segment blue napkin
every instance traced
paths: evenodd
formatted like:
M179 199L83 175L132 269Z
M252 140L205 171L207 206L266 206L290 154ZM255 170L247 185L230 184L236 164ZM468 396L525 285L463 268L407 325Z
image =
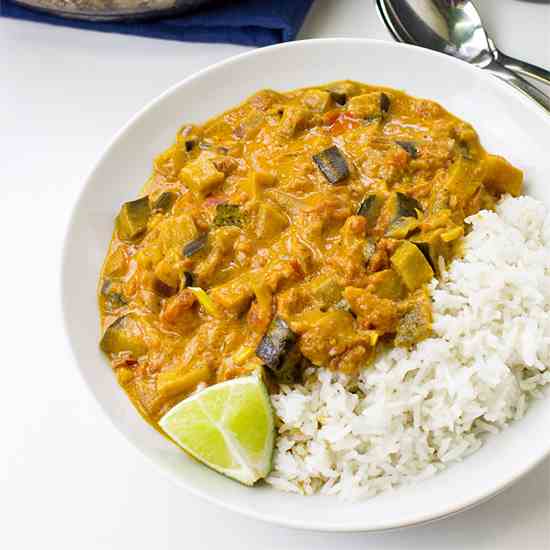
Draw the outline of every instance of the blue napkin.
M8 17L77 28L182 41L228 43L252 46L264 46L295 39L313 0L235 0L203 8L192 13L166 17L161 19L121 22L91 22L67 19L24 8L8 0L0 0L0 16Z

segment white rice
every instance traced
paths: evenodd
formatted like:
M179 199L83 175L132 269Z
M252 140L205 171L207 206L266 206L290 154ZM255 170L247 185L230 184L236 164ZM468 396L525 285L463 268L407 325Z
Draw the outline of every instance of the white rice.
M467 220L474 228L465 239L465 256L453 262L441 281L433 280L431 284L434 315L434 337L421 343L412 351L396 348L380 356L373 365L362 370L357 379L323 369L309 369L304 385L282 387L272 400L278 419L278 432L273 471L267 481L277 488L309 495L314 493L337 494L346 499L368 497L403 483L428 477L479 448L487 434L495 433L523 415L531 400L541 395L541 388L550 381L550 231L550 217L541 203L529 197L509 198L501 200L495 212L483 211Z

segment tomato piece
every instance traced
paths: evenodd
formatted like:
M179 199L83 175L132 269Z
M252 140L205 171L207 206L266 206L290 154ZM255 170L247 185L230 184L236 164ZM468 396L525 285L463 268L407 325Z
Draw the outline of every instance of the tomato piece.
M330 135L335 136L342 134L348 130L358 127L362 123L358 119L351 115L347 113L341 113L335 121L330 125L329 130Z

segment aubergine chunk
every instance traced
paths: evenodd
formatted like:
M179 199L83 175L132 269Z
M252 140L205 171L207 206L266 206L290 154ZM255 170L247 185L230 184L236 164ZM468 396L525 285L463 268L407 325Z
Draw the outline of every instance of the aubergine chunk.
M419 224L418 219L418 211L423 211L421 204L414 198L400 192L397 192L390 197L388 204L388 209L386 218L388 222L385 233L387 237L402 239L417 229Z
M171 209L177 198L177 194L171 191L163 191L154 202L152 206L152 211L159 211L163 213L168 213Z
M362 201L358 209L357 214L366 218L367 222L367 229L372 229L376 224L382 208L384 204L384 197L379 194L370 194Z
M182 278L181 286L184 288L190 287L192 286L196 286L196 277L194 273L190 271L184 271Z
M264 364L274 375L276 379L283 383L294 382L299 371L299 367L302 357L297 345L297 337L282 318L276 317L271 323L266 333L256 349L256 355L262 360Z
M385 118L389 111L391 106L391 100L388 94L384 92L374 91L376 92L368 92L354 97L349 100L347 104L346 109L351 115L357 118L362 118L366 120L379 119Z
M424 255L427 260L434 271L438 272L439 256L443 257L446 261L450 259L451 255L451 247L441 239L441 234L445 230L441 229L436 229L428 232L424 232L414 235L409 240L416 245Z
M395 143L400 147L407 152L412 159L415 159L419 157L419 151L417 146L414 141L396 140Z
M101 295L104 301L106 308L111 311L122 307L128 303L124 295L121 291L120 285L110 279L105 279L102 285L101 290Z
M331 91L330 94L331 99L337 104L341 106L345 105L347 101L348 98L346 93L341 92L337 91Z
M407 311L401 318L397 326L395 339L394 342L396 346L409 348L432 335L432 309L430 299L428 295L425 291L419 291L412 298Z
M206 232L197 238L189 242L183 246L182 253L185 257L190 257L194 255L202 250L206 247L208 240L208 236Z
M338 302L342 297L342 288L332 276L323 274L312 279L305 287L310 295L318 302L321 308L326 308Z
M368 288L370 292L371 292L379 298L388 299L395 301L401 300L406 295L406 289L402 280L394 269L386 269L376 273L371 276Z
M133 315L129 314L118 318L110 325L106 329L100 342L100 349L107 354L124 352L128 352L136 359L147 352L147 346L144 340L143 328L139 322Z
M146 231L148 222L151 215L151 209L148 195L135 200L123 204L117 218L116 222L118 233L121 239L129 241L136 239Z
M434 274L433 270L421 251L416 245L408 241L403 241L390 258L391 265L401 278L408 289L412 292L431 280Z
M380 109L383 115L387 114L389 111L391 106L391 102L390 98L385 92L381 92L380 95Z
M293 384L301 382L303 369L302 365L305 360L301 352L297 343L295 343L283 359L274 373L277 381L281 384Z
M127 272L128 268L128 259L127 255L125 251L125 247L119 246L107 256L104 266L104 274L109 277L119 277L123 275Z
M197 139L190 138L185 140L185 148L186 152L189 152L193 150L197 144Z
M410 234L417 230L419 226L419 220L415 217L400 217L395 220L388 228L385 233L385 236L395 239L404 239Z
M330 184L334 185L341 182L347 178L350 174L348 165L345 158L337 146L332 146L312 156L313 160L321 172Z
M395 215L394 219L400 217L418 217L417 210L422 212L423 209L420 203L416 199L398 191L396 194L395 206L396 205Z
M508 193L515 197L519 196L522 192L523 184L523 172L519 169L510 164L507 160L500 156L496 155L488 155L485 162L486 170L484 183L486 187L500 194Z

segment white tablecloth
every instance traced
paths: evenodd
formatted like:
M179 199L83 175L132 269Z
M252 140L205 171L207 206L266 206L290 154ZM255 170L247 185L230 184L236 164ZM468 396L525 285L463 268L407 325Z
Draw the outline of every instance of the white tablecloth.
M385 534L318 534L277 528L227 512L184 492L156 471L109 425L83 384L69 354L63 332L59 299L59 266L63 238L71 209L88 171L114 132L138 109L168 87L196 70L245 50L237 46L189 44L80 31L0 19L0 143L1 313L0 414L0 548L11 550L44 548L60 550L189 548L194 549L306 549L465 550L541 550L550 548L550 464L549 460L503 494L473 510L431 525ZM507 52L550 67L550 4L512 0L477 0L496 41ZM389 39L369 0L318 0L306 22L300 37L358 36Z

